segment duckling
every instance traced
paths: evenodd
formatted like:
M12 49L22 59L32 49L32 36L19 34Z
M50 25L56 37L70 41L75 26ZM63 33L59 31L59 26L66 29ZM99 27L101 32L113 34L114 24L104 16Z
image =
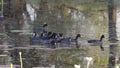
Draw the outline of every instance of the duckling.
M31 37L37 37L37 33L35 32L34 31Z
M48 38L49 34L47 31L43 31L40 35L40 38L44 40Z
M53 32L52 33L49 37L49 38L54 39L57 37L57 33Z
M63 34L61 33L57 33L56 37L57 39L57 41L63 38Z
M101 35L100 40L88 40L88 44L89 43L92 45L99 45L102 51L104 51L104 49L102 45L102 41L104 37L105 39L105 36L103 35Z
M31 45L34 45L35 43L34 42L36 42L36 40L38 40L39 38L37 37L37 33L36 32L33 32L33 34L29 37L29 40ZM37 42L39 42L37 41Z

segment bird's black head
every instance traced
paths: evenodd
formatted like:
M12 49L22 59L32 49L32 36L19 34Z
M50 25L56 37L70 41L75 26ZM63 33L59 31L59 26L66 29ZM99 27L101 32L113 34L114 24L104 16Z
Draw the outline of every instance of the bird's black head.
M48 32L48 35L51 35L52 33L53 32Z
M102 34L100 40L101 42L103 38L105 38L104 34L103 36Z
M77 37L81 37L81 35L79 34L77 34Z
M46 23L44 23L43 26L44 27L48 26L48 24Z
M62 37L64 35L61 33L59 33L59 36Z
M103 36L102 34L101 38L105 38L104 34Z

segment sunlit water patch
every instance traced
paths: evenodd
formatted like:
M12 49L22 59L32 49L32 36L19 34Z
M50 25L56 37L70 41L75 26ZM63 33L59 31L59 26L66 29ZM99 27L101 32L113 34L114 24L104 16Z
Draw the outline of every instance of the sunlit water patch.
M32 6L31 4L27 3L26 4L26 9L27 11L23 13L24 23L23 28L24 30L28 30L32 28L30 27L33 25L31 25L34 21L36 18L36 14L35 10ZM27 13L26 14L26 12L27 12Z
M24 22L23 29L29 29L30 27L30 25L28 23L28 19L26 15L25 14L24 12L23 14Z
M116 25L117 37L119 41L120 39L120 12L118 12L117 15L117 19L116 23L117 21Z
M26 6L28 14L29 13L31 21L34 21L36 17L36 13L34 8L33 8L31 4L27 3Z

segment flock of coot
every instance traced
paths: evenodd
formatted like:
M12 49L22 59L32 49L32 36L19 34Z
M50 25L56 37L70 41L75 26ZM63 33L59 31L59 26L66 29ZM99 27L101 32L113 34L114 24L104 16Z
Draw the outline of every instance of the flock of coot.
M46 29L44 28L48 26L47 22L46 24L45 22L44 24L39 26L35 26L33 29L34 32L33 33L31 37L30 35L30 44L33 45L40 45L38 44L43 45L44 45L48 47L55 48L59 46L57 45L62 46L67 46L65 45L70 46L72 44L73 44L77 47L75 48L79 48L78 42L78 38L82 36L79 34L77 34L75 38L69 37L63 37L63 34L62 33L58 33L44 30ZM103 34L100 38L100 40L87 40L88 43L94 45L99 45L101 49L101 50L105 50L104 49L102 45L102 41L104 37L104 36ZM42 32L40 34L37 32Z
M38 45L39 44L54 48L55 48L59 45L65 45L70 46L71 44L75 44L78 49L79 47L78 42L78 38L82 36L79 34L77 34L75 38L69 37L63 37L63 34L62 33L58 33L44 30L46 29L44 28L48 26L47 22L46 24L45 22L44 24L39 26L35 26L33 29L34 32L33 33L31 37L30 35L30 44L33 45ZM42 32L40 34L37 32Z

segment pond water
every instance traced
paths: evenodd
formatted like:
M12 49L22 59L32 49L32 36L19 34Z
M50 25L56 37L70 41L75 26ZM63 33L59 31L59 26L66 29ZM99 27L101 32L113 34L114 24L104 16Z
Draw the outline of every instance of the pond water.
M45 21L48 25L49 26L45 29L48 31L56 32L59 33L63 33L63 37L71 37L76 38L74 37L78 34L81 34L81 38L78 39L78 43L80 46L80 50L72 49L70 50L68 49L47 51L36 49L30 49L28 48L27 50L23 48L24 49L15 49L12 51L10 51L10 54L12 54L12 58L9 58L9 60L13 60L13 63L18 64L19 64L19 58L18 60L19 55L17 53L20 51L24 52L23 53L23 59L24 67L28 67L31 68L33 64L33 66L49 66L54 64L60 68L73 68L74 64L80 65L78 64L80 64L85 68L86 68L86 63L87 61L84 62L84 58L87 57L92 57L93 60L90 66L93 67L97 68L101 68L101 65L103 68L107 68L108 61L109 57L109 46L111 43L109 42L108 21L108 14L107 10L103 11L104 12L99 12L95 10L84 12L83 12L76 10L71 10L67 8L64 9L66 9L65 14L66 12L66 16L62 15L62 12L60 11L55 15L54 15L55 13L54 12L51 16L52 11L48 12L43 12L43 17L42 14L39 16L39 12L35 11L36 10L32 7L36 7L33 5L28 3L26 4L28 15L25 13L23 13L24 20L24 24L23 25L22 30L13 30L12 32L17 34L14 34L17 40L14 40L14 45L20 44L18 45L23 46L28 46L28 47L33 46L35 45L29 45L29 38L31 34L32 32L33 34L33 28L36 24L42 25ZM102 52L99 46L90 46L87 42L87 40L96 39L100 40L101 35L105 35L105 37L103 40L103 46L105 50L103 51ZM117 33L117 39L120 40L120 13L118 10L117 17L116 29ZM119 56L120 56L119 54L120 50L117 54ZM10 63L7 64L12 63L9 61L5 61ZM83 8L77 8L80 10ZM55 17L52 17L53 14ZM19 34L16 33L20 32L19 33ZM118 40L118 42L117 45L119 42ZM16 54L15 56L13 55ZM38 18L39 17L41 18ZM20 37L17 37L18 36ZM118 47L119 49L119 46Z
M85 49L87 51L82 52L83 54L86 53L84 56L78 56L81 57L88 57L86 56L90 57L89 56L95 59L93 60L95 61L94 63L96 66L95 67L99 68L101 64L102 65L105 67L107 66L107 62L109 54L108 33L108 25L107 16L107 12L104 12L105 16L106 14L105 19L102 13L101 15L101 12L97 13L97 12L92 15L94 16L96 14L100 15L94 20L94 17L93 20L91 20L84 15L85 14L79 11L73 10L72 12L70 11L66 12L71 14L70 15L70 16L67 21L59 22L59 20L63 19L60 17L62 16L58 16L58 21L53 21L54 22L48 21L52 19L47 18L47 20L39 24L44 24L42 23L47 22L48 24L47 31L50 31L60 33L58 32L63 33L63 36L66 37L71 37L76 38L74 37L78 34L81 34L81 38L77 39L79 40L79 45L81 45L81 49ZM88 45L90 44L86 43L88 41L86 40L95 39L100 39L101 34L102 35L105 35L104 44L105 51L101 51L99 47L99 46L92 47ZM57 61L56 65L59 66L57 63L60 63L59 61L61 61L59 60L64 58L60 58L62 57L64 57L60 55L60 57L57 56L56 57L58 62ZM29 14L32 15L34 15L29 17L32 17L36 14L31 13L33 14ZM26 24L25 27L29 25L30 24ZM47 15L45 16L43 17L45 17L49 16ZM100 62L100 64L96 64L98 63ZM87 65L83 66L83 67L87 67L85 66ZM29 29L32 27L27 28ZM85 63L84 61L83 63ZM66 65L65 66L66 68Z

